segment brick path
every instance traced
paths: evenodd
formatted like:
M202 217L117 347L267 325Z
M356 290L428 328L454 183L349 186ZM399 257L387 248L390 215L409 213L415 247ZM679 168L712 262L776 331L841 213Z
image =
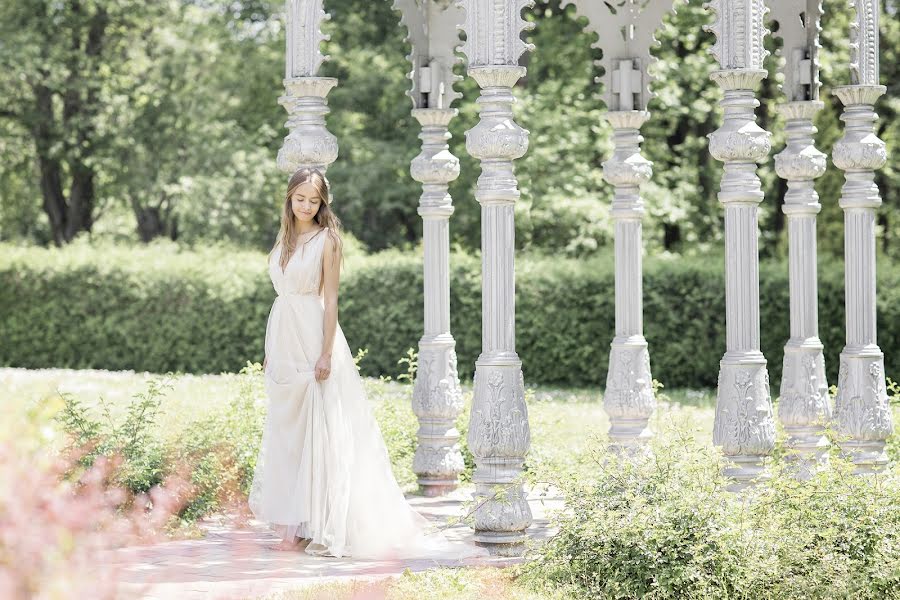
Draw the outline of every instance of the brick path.
M346 579L377 579L400 574L406 569L420 571L439 566L491 565L506 566L522 560L497 557L459 561L449 560L362 560L316 557L300 552L284 552L267 549L266 545L277 542L277 537L261 523L251 521L250 526L242 529L222 523L209 522L202 524L206 534L203 539L166 542L154 545L119 549L112 554L109 564L120 568L121 598L186 599L253 598L280 590L293 589L316 583ZM453 494L440 498L408 497L409 503L433 522L443 524L448 517L463 515L463 502L471 498L471 490L459 490ZM544 540L551 534L547 520L547 509L560 507L561 499L557 496L540 499L534 492L528 499L535 519L528 532L533 540ZM471 540L472 533L468 526L459 524L444 530L451 540Z

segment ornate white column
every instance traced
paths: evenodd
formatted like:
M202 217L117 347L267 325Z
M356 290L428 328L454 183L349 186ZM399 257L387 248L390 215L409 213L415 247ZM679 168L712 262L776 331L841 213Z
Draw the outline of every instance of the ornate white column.
M476 461L474 526L476 543L487 547L495 555L519 555L524 550L525 530L531 523L532 517L520 479L525 456L530 446L530 435L521 362L515 350L514 205L519 196L512 161L524 155L528 146L528 132L514 122L512 108L515 101L511 88L527 71L517 63L519 56L530 47L518 37L529 26L521 17L521 11L531 0L460 0L466 11L465 31L468 38L462 48L469 60L468 73L481 87L479 123L465 134L468 153L480 160L482 169L474 196L481 206L482 232L482 351L476 362L473 403L467 440Z
M793 451L787 458L796 462L798 477L807 479L824 458L828 444L823 428L832 416L824 364L823 345L818 336L816 225L816 216L821 208L813 181L826 170L825 155L815 148L813 118L824 105L818 98L818 40L821 11L820 0L770 0L773 19L779 23L778 34L784 41L784 90L788 102L778 106L778 111L786 120L787 145L775 158L776 173L787 181L788 189L782 209L788 219L790 307L790 338L785 347L778 416L787 434L787 444Z
M840 356L840 370L834 414L837 431L846 438L840 444L856 465L857 473L869 473L879 469L888 463L884 448L886 439L894 430L886 392L883 354L876 341L876 274L875 227L876 209L882 204L879 191L874 181L874 170L883 166L887 159L885 144L875 134L876 115L873 105L887 89L878 84L878 0L855 0L856 17L851 26L851 85L835 88L834 92L845 106L841 119L845 124L844 136L833 147L833 162L846 173L840 201L845 217L845 278L846 344Z
M762 0L712 0L708 5L716 11L716 19L711 29L718 38L712 50L722 68L710 76L724 91L724 123L710 138L710 154L725 164L718 198L725 208L726 334L727 349L720 365L713 442L719 446L730 463L724 473L735 480L730 489L740 491L754 479L765 476L764 460L774 448L775 432L766 360L760 350L757 205L764 199L760 180L756 173L756 163L764 159L770 151L769 134L756 124L754 110L759 104L755 97L755 90L767 73L762 68L765 51L763 47L765 7Z
M285 93L278 101L290 113L286 126L289 131L277 156L277 167L291 175L301 167L313 167L324 171L338 156L338 145L335 136L325 128L325 115L329 112L326 101L327 94L338 83L336 78L315 77L319 67L327 57L322 55L319 47L321 42L329 38L319 30L321 21L331 18L322 10L322 0L287 0L287 39Z
M655 408L648 345L643 335L642 294L642 217L644 213L643 202L638 187L650 179L652 163L640 155L640 127L651 116L646 111L609 111L606 115L614 130L615 152L609 160L603 163L604 178L616 187L611 213L615 226L615 337L612 341L604 401L604 407L610 419L609 439L613 450L635 450L638 445L653 436L647 424Z
M588 18L587 28L599 36L595 46L602 49L604 95L609 111L606 116L613 128L615 148L612 157L603 164L604 178L615 187L611 215L615 223L615 335L611 347L604 400L604 407L611 421L609 433L611 450L636 452L652 435L647 423L655 408L648 345L643 335L642 292L642 219L644 208L639 186L652 178L652 163L640 155L640 128L651 116L646 110L651 94L648 67L653 59L649 49L655 44L653 35L665 16L672 8L673 0L626 0L613 8L608 3L585 0L564 0L561 5L574 4L579 15Z
M453 212L452 199L448 192L448 183L459 175L459 160L450 153L447 141L450 137L447 125L457 113L456 109L419 108L412 112L424 129L419 137L423 140L422 152L413 160L411 171L413 178L424 184L418 211L424 222L424 304L425 332L419 343L418 364L413 397L413 409L419 421L418 444L412 467L426 496L439 495L456 488L458 476L464 466L458 443L459 435L455 422L463 403L458 377L455 341L450 332L449 277L449 217Z
M411 163L411 176L424 185L418 212L423 218L424 253L424 334L419 342L418 366L414 387L412 405L419 422L418 443L412 466L422 491L426 496L437 496L455 488L464 465L458 442L459 436L455 423L463 404L458 375L455 341L450 332L449 273L449 218L453 212L452 199L448 191L448 183L457 178L460 172L459 161L449 150L449 123L459 112L450 105L461 95L453 89L454 82L462 78L451 72L456 59L455 48L459 42L458 31L464 20L465 12L459 6L430 0L395 0L394 8L401 11L401 23L407 28L411 51L410 55L412 87L407 92L413 102L413 115L421 125L422 152Z

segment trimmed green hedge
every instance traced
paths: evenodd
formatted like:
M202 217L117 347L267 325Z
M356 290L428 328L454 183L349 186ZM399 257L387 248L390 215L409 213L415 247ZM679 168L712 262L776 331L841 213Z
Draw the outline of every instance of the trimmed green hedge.
M212 248L188 252L163 243L139 248L94 248L77 244L63 250L0 246L0 364L8 366L125 369L203 373L239 370L248 359L261 361L265 323L274 295L261 253ZM614 274L610 257L580 260L521 257L517 258L517 348L527 381L581 386L604 385L614 322ZM653 376L671 387L714 387L725 344L723 259L645 260L645 334L649 342ZM370 349L361 366L366 375L405 373L397 360L418 343L423 328L421 257L392 251L348 260L342 279L339 320L352 349ZM481 343L480 259L455 253L451 259L451 330L457 342L460 376L471 377ZM768 359L773 391L777 393L784 343L789 335L788 288L786 264L762 264L760 286L763 351ZM819 279L820 332L825 346L829 382L836 382L838 355L844 343L843 264L823 261ZM887 373L900 373L900 271L884 261L879 264L878 300L879 344L884 349Z

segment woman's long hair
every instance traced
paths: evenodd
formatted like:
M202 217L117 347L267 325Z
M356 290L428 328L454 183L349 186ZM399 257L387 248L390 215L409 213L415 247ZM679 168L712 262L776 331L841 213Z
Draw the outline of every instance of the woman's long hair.
M342 224L331 208L330 186L323 173L316 168L301 168L293 174L289 181L282 212L280 229L274 246L268 257L281 245L279 264L284 271L296 248L296 231L295 220L291 204L291 198L298 186L309 181L314 186L321 200L320 205L314 220L320 227L327 227L338 248L341 248L340 232Z

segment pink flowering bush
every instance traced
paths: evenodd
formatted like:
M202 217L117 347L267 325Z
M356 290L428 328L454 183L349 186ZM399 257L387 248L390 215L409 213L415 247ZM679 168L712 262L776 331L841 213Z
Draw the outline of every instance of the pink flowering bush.
M116 596L116 569L108 560L110 551L123 545L154 541L161 535L164 526L179 509L183 501L184 484L175 478L151 489L147 493L134 495L112 481L123 460L119 457L98 456L87 469L79 466L79 456L71 454L53 459L38 450L27 450L5 442L0 444L0 598L11 600L31 598L88 598L100 600Z

